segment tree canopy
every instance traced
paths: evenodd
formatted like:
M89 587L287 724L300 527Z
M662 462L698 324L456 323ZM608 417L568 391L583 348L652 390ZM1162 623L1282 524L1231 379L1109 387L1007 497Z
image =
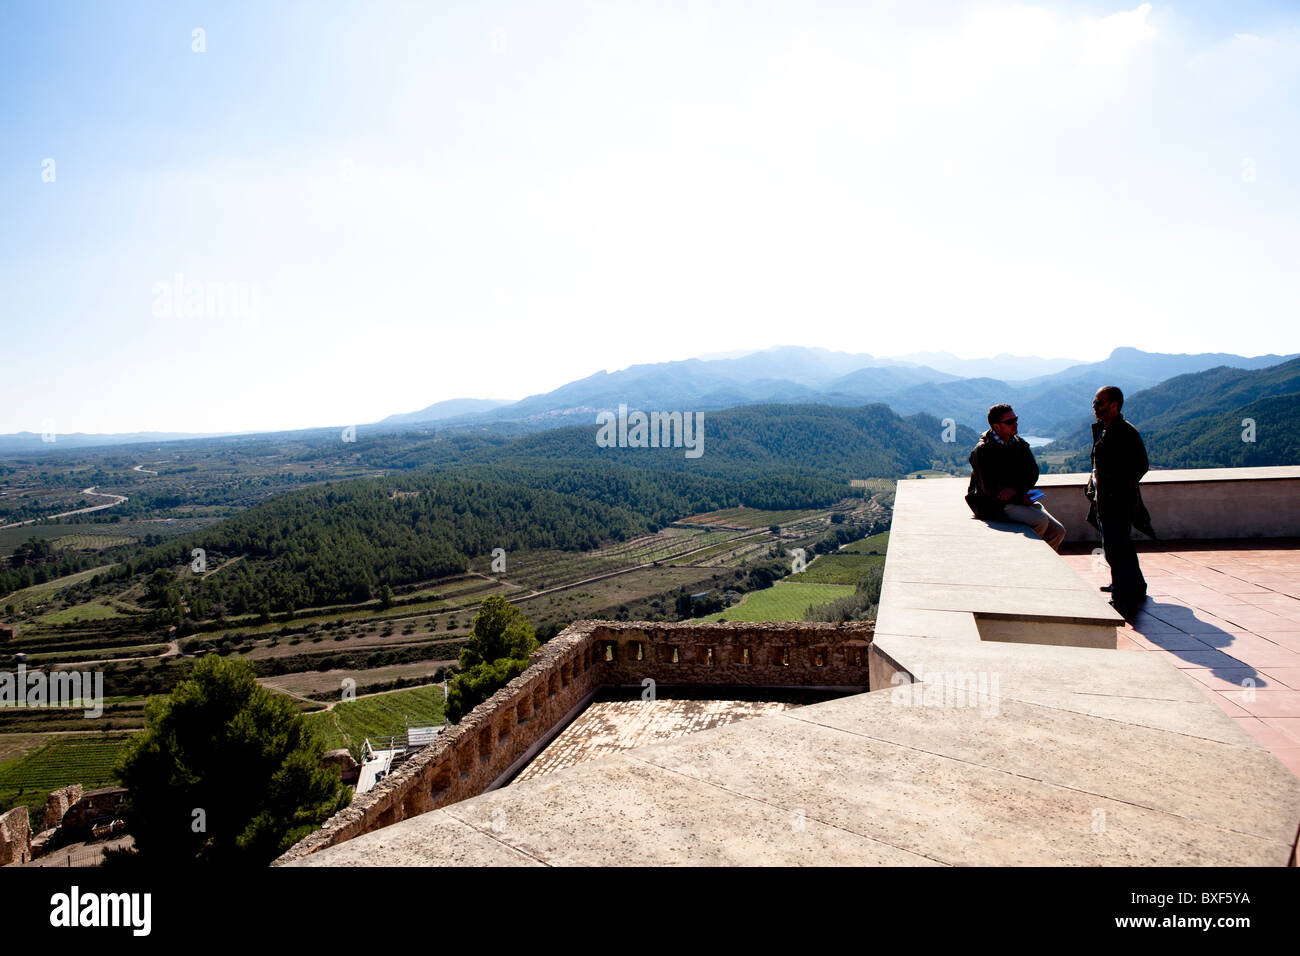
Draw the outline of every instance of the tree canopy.
M321 768L322 746L290 700L257 684L250 664L209 654L169 696L153 698L146 709L147 726L124 759L120 774L132 809L132 832L139 859L150 866L193 862L252 865L268 863L348 803L348 791L341 786L337 770Z
M499 594L485 598L473 621L471 635L460 652L459 659L462 668L468 668L480 663L489 663L505 658L526 660L538 646L534 629L521 609L510 603Z
M527 668L529 656L539 645L533 627L521 610L497 594L486 598L473 622L471 635L458 656L463 670L449 685L447 703L448 720L455 724L467 713Z

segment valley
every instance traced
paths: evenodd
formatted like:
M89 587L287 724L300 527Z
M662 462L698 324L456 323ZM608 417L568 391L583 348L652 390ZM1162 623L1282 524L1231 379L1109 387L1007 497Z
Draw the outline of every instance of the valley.
M899 420L885 441L845 443L843 429L874 428L881 411L838 410L823 441L809 440L803 468L741 465L789 436L781 426L758 430L754 411L740 410L693 474L665 461L594 460L569 429L511 440L450 439L459 449L429 448L424 434L338 446L329 438L186 441L141 458L116 449L68 450L58 459L9 459L0 484L16 510L58 505L58 490L86 474L123 500L119 508L73 516L23 517L32 524L7 530L0 657L12 668L102 671L105 697L102 718L56 707L0 709L0 743L13 742L0 802L37 804L54 785L49 762L68 757L68 774L82 772L68 739L102 738L116 754L125 736L142 729L147 698L169 691L207 654L246 660L263 685L290 698L330 744L358 751L367 733L402 733L406 720L442 721L442 681L452 674L479 607L489 595L501 595L524 612L542 641L582 618L679 620L739 602L790 573L795 548L831 550L887 529L892 505L892 475L849 479L852 470L884 453L893 474L959 467L950 450ZM793 407L764 413L798 427L809 413ZM795 585L813 590L853 591L842 583ZM396 455L410 459L401 467L375 465ZM649 449L600 449L618 456ZM362 703L365 719L347 721Z

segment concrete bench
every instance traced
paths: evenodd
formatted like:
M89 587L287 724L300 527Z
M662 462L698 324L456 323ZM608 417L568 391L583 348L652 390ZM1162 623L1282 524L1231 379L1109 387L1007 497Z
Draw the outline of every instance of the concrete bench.
M987 522L974 517L964 500L966 483L958 478L902 481L898 486L877 630L885 634L1115 649L1122 618L1095 587L1086 583L1028 526L1007 522ZM1051 490L1043 504L1052 512L1057 492Z

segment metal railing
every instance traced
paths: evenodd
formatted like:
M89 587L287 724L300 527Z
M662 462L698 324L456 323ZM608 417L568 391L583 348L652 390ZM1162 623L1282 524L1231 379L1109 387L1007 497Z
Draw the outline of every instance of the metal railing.
M92 847L83 847L74 851L56 851L52 854L55 858L62 857L64 861L61 865L69 867L92 867L101 865L104 858L104 846L94 846Z

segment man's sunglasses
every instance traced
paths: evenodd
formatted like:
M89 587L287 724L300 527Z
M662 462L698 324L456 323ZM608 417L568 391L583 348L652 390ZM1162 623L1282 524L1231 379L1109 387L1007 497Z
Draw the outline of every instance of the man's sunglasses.
M1000 421L998 424L1008 425L1013 424L1017 424L1018 420L1018 417L1012 417L1012 418Z

